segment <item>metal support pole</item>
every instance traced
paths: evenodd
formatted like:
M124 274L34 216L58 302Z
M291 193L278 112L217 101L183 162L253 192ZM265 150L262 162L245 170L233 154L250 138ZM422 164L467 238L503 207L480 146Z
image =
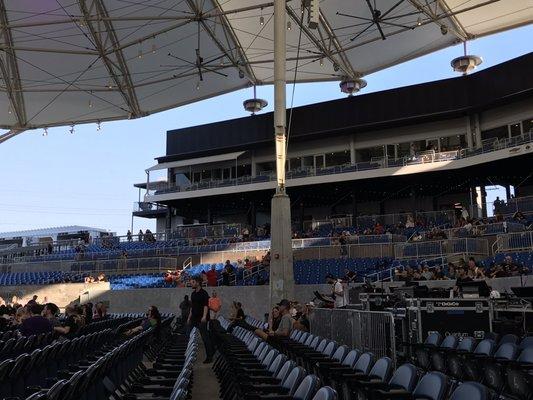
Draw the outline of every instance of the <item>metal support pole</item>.
M285 130L286 128L286 27L286 9L285 11L286 4L285 0L275 0L274 3L274 121L276 148L276 161L277 183L276 193L285 193L286 144Z
M291 209L290 200L285 191L286 141L285 133L286 125L286 0L274 0L274 122L276 157L277 187L271 203L271 253L270 276L270 302L272 306L283 298L290 299L294 298L293 258L292 249L291 220Z

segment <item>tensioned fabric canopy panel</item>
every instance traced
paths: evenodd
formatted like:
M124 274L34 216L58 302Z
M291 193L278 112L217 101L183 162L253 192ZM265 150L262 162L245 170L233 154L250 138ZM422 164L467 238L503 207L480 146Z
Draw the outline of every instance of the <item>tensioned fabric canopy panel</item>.
M140 117L253 85L270 84L273 80L273 2L261 0L0 0L0 27L2 40L0 44L0 127L11 130L11 135L27 129ZM309 28L307 1L287 0L287 77L292 81L298 58L296 80L300 82L328 81L359 77L460 42L529 23L533 20L533 0L321 0L318 26Z

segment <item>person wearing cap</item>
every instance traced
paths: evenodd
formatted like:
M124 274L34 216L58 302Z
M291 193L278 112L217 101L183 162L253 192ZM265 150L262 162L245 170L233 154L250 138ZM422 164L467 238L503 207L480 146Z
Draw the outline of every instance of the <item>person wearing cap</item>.
M269 332L269 336L284 337L288 337L290 334L293 327L293 320L289 312L291 305L287 299L283 299L277 304L280 312L281 318L278 328L274 331Z
M294 321L290 314L291 303L286 299L282 299L277 305L281 317L277 329L273 330L269 327L269 331L265 332L259 329L255 330L255 333L263 339L266 340L273 340L277 338L285 338L289 336L293 328Z

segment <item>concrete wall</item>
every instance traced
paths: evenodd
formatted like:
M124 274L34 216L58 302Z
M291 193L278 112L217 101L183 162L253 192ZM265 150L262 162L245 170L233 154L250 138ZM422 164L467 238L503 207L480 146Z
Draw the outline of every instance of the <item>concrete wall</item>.
M12 297L16 296L20 304L25 304L31 299L34 294L38 295L38 303L52 302L62 309L71 302L79 300L80 296L87 291L90 286L91 293L99 293L103 291L107 292L111 289L109 283L102 283L87 285L83 283L70 283L66 284L37 285L3 286L0 287L0 296L7 301L11 301Z
M94 292L91 288L86 296L81 297L82 302L91 301L109 301L110 307L109 312L137 312L145 310L151 305L156 305L161 311L179 313L179 304L185 295L190 295L193 289L187 288L175 288L173 289L137 289L131 290ZM217 292L222 301L222 314L228 316L232 301L242 302L245 313L259 318L269 311L269 286L245 286L243 287L227 287L207 288L210 296L214 288ZM306 303L314 298L313 291L317 290L323 293L330 293L329 285L295 285L295 300Z

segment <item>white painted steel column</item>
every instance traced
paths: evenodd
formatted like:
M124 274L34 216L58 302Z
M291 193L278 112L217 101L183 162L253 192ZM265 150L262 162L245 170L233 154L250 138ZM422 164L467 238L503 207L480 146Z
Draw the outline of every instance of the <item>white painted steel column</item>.
M294 299L294 288L293 265L290 200L285 191L286 139L285 135L286 123L286 0L274 0L274 122L277 182L276 192L272 199L271 206L271 253L270 276L270 300L271 306L284 298Z

